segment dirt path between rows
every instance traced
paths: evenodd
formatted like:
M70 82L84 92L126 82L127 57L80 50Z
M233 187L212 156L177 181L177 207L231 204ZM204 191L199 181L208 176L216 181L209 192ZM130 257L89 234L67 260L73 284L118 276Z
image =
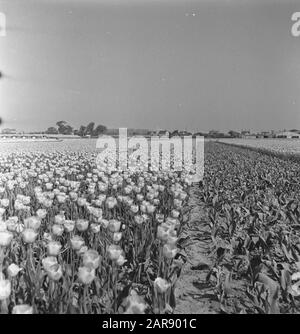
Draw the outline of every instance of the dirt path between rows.
M220 309L216 293L210 282L206 282L206 276L209 269L205 269L205 264L211 265L211 258L209 257L211 241L208 235L209 229L208 225L206 224L207 220L204 209L204 205L201 201L200 196L200 190L197 184L191 190L189 205L191 209L189 220L182 234L183 237L189 237L190 243L185 250L188 259L177 282L176 289L176 297L177 303L174 314L180 314L184 313L191 314L209 314L219 313Z

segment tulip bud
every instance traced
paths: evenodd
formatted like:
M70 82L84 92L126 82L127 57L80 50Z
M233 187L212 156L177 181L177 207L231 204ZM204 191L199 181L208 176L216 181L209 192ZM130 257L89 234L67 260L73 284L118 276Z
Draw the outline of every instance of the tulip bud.
M48 256L50 257L47 257L43 259L42 258L42 262L43 268L46 270L44 271L49 271L53 265L59 264L58 263L57 258L53 256Z
M55 256L59 255L62 245L57 241L50 241L47 245L47 251L49 256Z
M173 218L178 218L180 214L179 211L175 210L172 210L171 214Z
M7 208L9 205L9 199L4 198L2 199L1 200L1 206L4 206L2 207Z
M107 228L109 224L109 221L105 219L102 219L98 220L98 221L102 227Z
M70 239L72 249L77 251L83 246L84 246L85 243L82 237L76 235Z
M81 283L86 284L90 284L95 278L95 269L92 267L87 267L83 266L78 268L78 278Z
M143 300L137 293L135 290L132 290L127 298L127 302L125 314L144 314L147 307L147 306Z
M52 231L53 235L57 236L61 236L63 234L64 230L64 225L56 224L55 223L52 227Z
M85 198L78 198L77 202L78 206L81 206L82 207L86 205L87 201Z
M54 219L55 224L60 224L58 225L64 224L65 220L65 216L63 214L59 214L55 216Z
M27 243L33 243L36 239L38 235L38 234L35 230L28 228L26 230L25 228L23 232L22 233L22 237L24 242Z
M118 266L122 266L126 261L127 263L127 261L124 256L125 255L121 254L116 261L116 263Z
M108 229L112 232L118 232L120 231L121 223L120 221L116 220L112 219L114 220L110 220L109 222Z
M115 232L113 235L113 241L115 242L119 242L122 238L122 232Z
M136 213L140 210L139 209L138 205L131 205L130 209L132 213Z
M82 232L88 229L89 223L87 220L79 219L76 222L76 227L78 231Z
M155 210L155 206L153 205L147 205L146 208L148 213L150 214L154 212Z
M139 225L143 224L144 220L142 216L138 215L137 214L134 218L135 223L138 225Z
M36 231L38 230L41 224L41 222L39 218L35 216L34 216L27 218L24 220L24 224L25 228L32 229Z
M36 213L37 217L41 218L39 219L44 219L46 217L47 213L48 212L44 209L38 209Z
M6 300L10 295L11 293L11 282L8 280L3 279L3 276L1 275L2 276L0 280L0 301Z
M102 227L98 224L96 224L92 223L90 226L90 228L93 234L94 232L95 234L100 232L100 227Z
M84 253L88 251L88 247L87 246L83 246L78 250L76 251L77 255L83 255Z
M8 246L11 242L13 238L13 234L11 232L7 231L1 231L0 234L0 246L4 247Z
M18 275L18 273L23 269L21 268L17 265L13 263L9 265L7 269L7 272L10 277L14 277Z
M64 228L67 233L71 233L74 230L75 226L75 222L71 220L65 220L64 224Z
M12 314L33 314L33 310L32 306L25 304L21 304L23 305L15 305L12 310Z
M175 257L177 253L177 249L174 245L166 244L163 247L163 254L166 258L171 259Z
M165 293L171 285L171 284L166 281L165 279L159 277L155 279L154 283L154 287L157 292L163 294L161 293Z
M100 261L100 256L97 251L90 249L84 253L82 257L83 263L83 265L87 267L91 266L92 268L96 269L99 267Z
M120 246L116 245L110 245L107 250L108 256L110 260L114 261L118 260L118 259L123 253L123 251Z
M50 279L55 280L53 281L58 281L62 276L62 274L63 276L62 269L61 265L57 264L53 266L47 271L47 273Z

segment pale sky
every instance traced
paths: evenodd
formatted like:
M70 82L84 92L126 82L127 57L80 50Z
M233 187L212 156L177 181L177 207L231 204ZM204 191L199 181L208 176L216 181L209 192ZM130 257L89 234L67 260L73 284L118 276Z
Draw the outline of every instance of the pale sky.
M6 13L7 25L7 37L0 37L0 69L8 77L0 81L0 115L4 121L2 128L11 127L21 130L43 130L63 119L75 127L92 121L114 128L123 127L201 130L217 129L222 130L236 129L269 130L300 128L300 39L291 35L292 13L300 10L300 0L209 0L188 1L172 0L55 0L0 0L0 12Z

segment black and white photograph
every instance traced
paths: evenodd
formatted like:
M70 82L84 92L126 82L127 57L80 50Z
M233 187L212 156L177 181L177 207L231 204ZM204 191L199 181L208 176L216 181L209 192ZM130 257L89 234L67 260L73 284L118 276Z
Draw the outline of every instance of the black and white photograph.
M300 314L300 0L0 0L0 314L71 315L94 315L99 329L120 329L132 332L138 329L200 329L202 315L247 315Z

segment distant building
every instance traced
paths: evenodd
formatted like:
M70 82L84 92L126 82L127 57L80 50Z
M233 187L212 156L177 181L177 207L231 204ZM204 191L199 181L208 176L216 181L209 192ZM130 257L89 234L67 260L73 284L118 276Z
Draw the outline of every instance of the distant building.
M295 133L300 134L300 130L294 129L288 131Z
M219 138L223 137L221 133L217 130L210 130L208 134L208 137L213 138Z
M245 130L241 131L241 133L242 137L250 135L250 130Z
M158 135L161 136L165 136L169 137L170 134L169 131L165 130L160 130L162 131L159 131Z
M271 132L267 131L262 131L262 132L258 134L258 138L272 138L276 135Z
M164 136L169 137L170 135L169 131L165 130L160 130L158 131L157 131L156 135L159 136Z
M207 134L202 132L195 132L197 133L193 133L193 137L198 137L196 136L200 137L199 136L203 137L207 136Z
M127 135L128 137L135 136L148 136L152 134L151 130L145 129L140 129L128 128L127 131ZM119 136L119 130L121 129L106 129L105 133L103 133L103 135L114 136Z
M241 138L241 133L240 133L236 131L231 130L228 132L228 136L232 138Z
M287 131L282 131L284 132L279 132L275 134L276 138L282 138L291 139L293 138L300 139L300 134L295 132Z
M243 136L242 137L242 138L249 139L254 139L258 137L256 136L258 135L254 134L249 133L251 134L247 134Z
M15 129L6 128L2 130L1 133L4 134L17 134L17 133L16 129Z
M104 134L104 135L111 136L118 136L119 134L119 129L107 129Z
M249 139L256 138L256 134L252 134L248 129L247 131L243 131L241 132L241 136L242 138Z
M127 130L128 137L129 136L147 136L151 134L151 130L147 129L131 129L131 128Z
M192 133L187 131L180 131L179 134L179 136L192 136Z
M172 132L170 132L170 137L178 137L191 136L195 136L195 134L193 134L190 132L185 130L181 131L180 130L176 130Z

